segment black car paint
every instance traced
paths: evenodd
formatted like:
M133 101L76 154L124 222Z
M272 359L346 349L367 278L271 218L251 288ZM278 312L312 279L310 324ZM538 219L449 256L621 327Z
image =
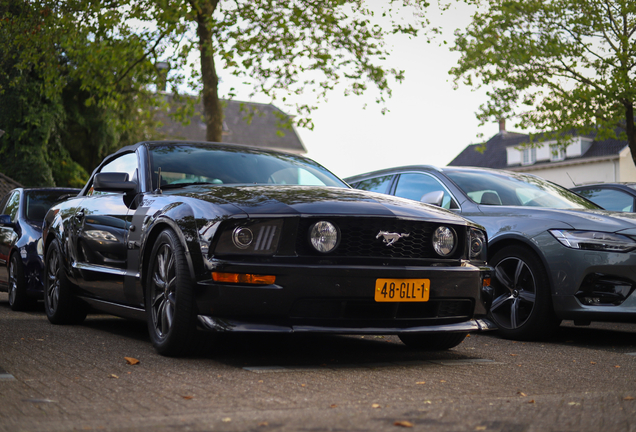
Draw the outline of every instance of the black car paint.
M155 238L166 228L172 228L184 246L188 268L197 285L195 292L200 324L207 328L244 331L325 331L375 334L440 330L475 331L488 328L488 324L471 319L486 316L488 303L487 292L481 292L481 282L490 270L483 262L470 263L464 258L469 252L462 246L448 259L415 260L409 259L395 260L379 258L351 259L326 255L300 256L294 248L297 238L282 238L276 255L243 257L239 255L211 256L206 252L215 249L219 231L229 224L275 218L292 227L309 218L330 219L357 217L361 221L373 218L382 221L413 220L454 226L464 247L468 230L480 227L448 211L424 204L415 204L407 200L350 189L344 182L337 187L266 185L188 185L159 189L150 172L148 149L154 143L141 143L124 149L108 158L95 171L90 181L79 196L51 210L45 219L44 246L47 251L55 238L62 245L64 270L80 298L100 310L129 318L146 319L144 300L145 278L149 270L149 258ZM431 278L431 305L446 298L460 298L471 304L461 317L415 319L413 313L402 321L369 319L348 320L289 316L299 297L348 302L372 298L375 279L380 278ZM131 190L125 193L115 192L109 195L87 196L91 183L100 177L99 168L125 152L136 152L140 166L136 182L124 182L118 187ZM212 282L211 271L265 274L277 276L276 284L253 286ZM301 297L296 291L300 286L303 290Z

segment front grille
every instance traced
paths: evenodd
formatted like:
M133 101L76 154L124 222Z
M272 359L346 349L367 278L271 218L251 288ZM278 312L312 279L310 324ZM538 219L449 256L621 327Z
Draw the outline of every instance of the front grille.
M460 318L465 319L470 318L473 307L472 300L434 300L418 303L381 303L365 300L319 299L302 299L295 303L290 314L290 318L295 319L359 320L426 320L446 318Z
M441 224L428 222L382 218L351 218L325 218L339 227L341 234L341 241L336 250L326 255L337 257L367 257L390 258L412 258L417 259L440 258L432 248L431 237L434 231ZM296 249L299 255L310 256L320 255L309 243L308 234L310 226L319 219L301 219L298 228L298 234L296 242ZM458 238L458 246L454 253L449 258L459 258L463 253L463 245L465 241L465 230L461 227L454 227ZM402 234L407 234L390 246L384 243L382 237L377 238L379 231Z

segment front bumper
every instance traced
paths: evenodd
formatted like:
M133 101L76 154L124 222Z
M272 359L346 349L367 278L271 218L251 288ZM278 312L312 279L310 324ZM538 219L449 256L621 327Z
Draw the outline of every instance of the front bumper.
M490 299L484 280L490 277L491 268L466 265L451 267L409 267L274 265L261 264L223 263L218 265L216 271L277 276L274 285L253 285L216 283L210 280L199 281L197 289L197 303L200 324L203 328L219 331L290 332L324 332L358 334L398 334L404 332L471 332L493 328L479 319L487 315ZM375 282L377 278L414 279L430 279L430 296L428 302L374 302Z

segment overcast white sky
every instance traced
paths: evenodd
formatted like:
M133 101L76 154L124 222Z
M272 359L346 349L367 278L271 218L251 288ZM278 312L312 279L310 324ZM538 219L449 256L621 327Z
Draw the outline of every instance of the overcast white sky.
M428 164L444 166L468 145L482 141L476 136L482 132L485 140L498 132L498 125L493 123L479 128L474 114L485 99L485 90L474 91L470 88L463 86L454 91L452 79L448 72L457 62L459 55L450 51L448 47L452 42L452 33L455 28L465 28L470 21L471 10L465 5L455 6L442 16L435 14L435 6L431 7L429 14L432 24L440 25L445 29L449 45L441 46L437 43L427 43L425 38L408 39L403 37L390 41L394 51L389 60L391 67L406 70L404 83L392 85L393 96L386 102L390 112L382 115L373 95L346 97L335 92L331 93L327 103L322 103L312 116L315 126L313 131L301 128L297 130L308 151L308 156L321 163L340 177L344 177L377 169L410 164ZM235 99L248 100L240 92ZM254 98L255 102L271 102ZM274 102L280 109L285 108Z

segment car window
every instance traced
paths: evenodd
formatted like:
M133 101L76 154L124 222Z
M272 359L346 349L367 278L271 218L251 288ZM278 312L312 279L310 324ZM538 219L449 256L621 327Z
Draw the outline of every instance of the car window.
M18 191L14 191L7 201L6 207L4 208L2 213L10 216L12 221L15 223L19 207L19 197L20 195Z
M597 205L558 185L534 176L518 173L489 171L465 170L448 168L443 171L470 199L479 204L490 205L519 206L528 206L567 209L598 209Z
M383 193L387 193L392 181L393 175L386 175L372 178L360 181L353 185L355 188L373 192Z
M68 195L72 195L72 192L65 190L48 191L46 190L32 190L28 191L25 191L25 201L26 219L38 222L42 222L48 210L63 197Z
M457 209L459 207L448 191L439 180L429 175L420 173L405 173L399 175L397 186L394 194L399 197L407 198L418 201L431 202L429 197L436 193L442 192L443 196L442 200L441 207L447 209Z
M127 153L123 155L105 165L100 169L99 173L120 172L128 173L130 181L137 181L138 177L138 159L136 153ZM113 194L113 192L94 191L91 185L86 195L102 195Z
M629 194L613 189L608 189L593 188L589 189L579 190L576 192L607 210L630 212L634 212L634 198Z
M153 188L157 187L157 179L161 176L161 187L181 187L188 184L198 184L202 183L215 185L246 184L305 185L347 187L343 182L316 162L299 156L281 153L271 153L252 148L214 147L190 145L151 146L150 151Z

